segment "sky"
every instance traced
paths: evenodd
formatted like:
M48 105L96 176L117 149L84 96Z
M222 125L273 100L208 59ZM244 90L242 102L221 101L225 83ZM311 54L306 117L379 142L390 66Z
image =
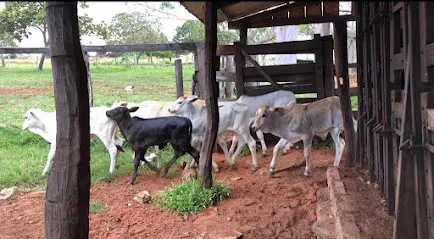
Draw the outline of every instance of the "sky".
M146 4L142 2L128 2L124 1L110 2L105 2L100 1L96 2L86 2L90 6L86 9L78 8L78 16L82 15L86 12L94 21L94 23L100 23L102 20L109 24L112 18L116 13L135 11L144 12L145 7L137 4L139 3ZM166 16L165 14L161 14L156 11L152 11L153 15L161 17L160 21L162 25L162 32L171 40L175 34L176 30L176 27L180 26L188 19L196 20L196 18L191 14L178 2L172 2L175 7L176 8L170 12L179 18L179 20L172 16ZM43 47L42 35L39 30L33 28L29 37L18 44L19 47ZM87 45L105 45L105 42L97 37L93 36L89 37L84 35L82 38L82 44ZM157 9L159 8L161 2L145 2L150 6ZM0 10L4 9L5 2L0 2Z

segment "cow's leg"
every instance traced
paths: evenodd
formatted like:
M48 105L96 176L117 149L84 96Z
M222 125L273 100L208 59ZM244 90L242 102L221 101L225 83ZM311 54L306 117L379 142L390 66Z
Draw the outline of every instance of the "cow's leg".
M196 162L195 162L193 157L189 153L188 158L186 165L184 169L185 170L192 167L196 167ZM193 138L192 141L192 145L196 150L200 152L202 144L201 140L197 138Z
M229 162L230 168L233 168L234 163L235 165L235 160L242 150L246 142L242 136L237 133L236 138L237 136L238 142L237 148L234 153L231 157L231 162Z
M156 155L157 159L157 166L158 172L161 168L162 162L162 151L160 147L159 146L155 146Z
M167 163L165 167L162 175L160 173L160 176L165 176L167 175L168 171L171 166L178 158L184 154L184 151L180 150L178 147L174 147L175 152L173 158ZM197 162L198 164L198 160L199 160L197 156ZM195 159L196 161L196 158Z
M278 154L280 149L284 147L288 142L288 140L281 138L278 142L274 147L273 151L273 155L272 159L270 163L270 176L272 176L274 174L275 166L277 159Z
M340 130L337 128L333 128L330 132L330 133L335 144L335 154L334 167L338 167L341 159L345 144L345 141L339 136L340 134Z
M252 172L254 172L256 171L258 166L257 165L256 145L256 141L254 139L251 135L249 130L245 130L242 135L244 139L247 143L251 153L252 161Z
M230 165L231 162L231 158L227 148L227 145L223 138L221 136L217 136L217 142L221 147L224 153L226 160ZM214 168L216 169L216 172L218 172L218 169ZM213 159L213 163L215 163L214 161Z
M109 171L111 174L114 173L115 168L117 159L118 151L118 150L113 140L97 135L103 143L106 148L109 152L110 156L110 166Z
M285 146L283 150L283 155L287 154L291 147L293 147L293 144L290 142L288 142Z
M256 133L257 136L260 141L262 150L262 156L265 157L267 156L267 147L265 143L263 132L261 130L257 130Z
M56 145L57 144L53 143L50 145L50 149L47 157L47 161L45 166L41 175L43 176L47 173L50 168L51 162L53 161L55 154L56 149Z
M231 146L229 150L229 154L230 156L233 155L233 154L235 150L237 145L238 145L238 141L236 135L234 135L232 139L232 141Z
M308 177L311 171L311 157L312 141L312 137L308 137L310 138L303 140L304 151L304 155L306 162L305 170L304 175L306 177Z
M137 175L138 168L140 164L141 159L142 160L147 161L143 159L146 152L146 148L145 150L138 149L140 150L135 150L134 166L134 170L129 183L130 184L132 185L136 179Z

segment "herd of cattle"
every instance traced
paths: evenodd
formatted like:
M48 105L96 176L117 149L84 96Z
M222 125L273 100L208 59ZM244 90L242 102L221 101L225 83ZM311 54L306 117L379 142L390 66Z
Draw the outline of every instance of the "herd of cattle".
M90 137L92 141L96 136L102 141L110 154L110 173L114 173L118 151L123 151L122 146L126 139L134 151L134 171L130 181L131 185L135 181L140 162L146 164L150 169L166 175L170 167L178 158L186 153L190 155L186 168L192 167L199 163L199 153L205 136L207 116L205 102L196 96L179 97L175 102L145 101L137 104L117 101L110 107L90 107ZM220 145L230 167L234 166L235 160L243 148L247 144L250 150L252 158L252 171L257 171L256 142L250 133L250 128L254 129L262 147L262 155L266 155L266 146L263 133L271 133L281 138L274 148L272 160L270 164L270 176L274 173L278 152L284 147L286 151L295 143L302 140L304 145L304 153L306 164L304 175L308 177L311 170L311 160L310 155L313 135L317 135L325 140L329 132L336 144L334 166L338 167L345 143L340 135L343 131L343 120L339 98L335 96L304 104L296 103L295 95L290 91L281 90L259 96L252 96L242 95L237 101L219 102L219 125L216 143ZM22 129L30 131L41 136L51 144L46 163L42 173L42 177L47 173L54 158L56 147L56 117L55 112L45 112L39 109L30 109L25 114L25 118ZM161 173L161 151L169 142L174 150L174 155ZM157 162L157 168L148 161L149 157L145 157L146 151L149 146L155 146ZM221 133L231 130L234 134L232 144L229 151ZM220 170L213 159L212 164L216 173ZM116 134L119 129L125 139L120 138ZM358 123L353 118L355 131Z

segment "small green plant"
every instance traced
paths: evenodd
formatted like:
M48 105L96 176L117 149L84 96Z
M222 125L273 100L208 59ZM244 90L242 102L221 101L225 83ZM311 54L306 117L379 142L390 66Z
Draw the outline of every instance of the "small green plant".
M89 213L90 212L92 214L99 214L103 213L107 211L107 208L104 206L99 202L94 202L94 203L90 205Z
M211 205L227 198L230 196L230 190L227 184L217 182L213 182L213 185L211 189L202 189L200 186L200 179L193 180L188 180L178 184L173 184L169 187L167 187L155 196L154 205L163 209L169 210L178 214L183 213L184 217L188 217L188 215L199 212Z

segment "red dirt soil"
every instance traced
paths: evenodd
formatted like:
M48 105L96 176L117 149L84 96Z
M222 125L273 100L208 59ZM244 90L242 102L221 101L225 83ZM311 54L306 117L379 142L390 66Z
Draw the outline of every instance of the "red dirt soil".
M271 147L266 158L258 157L258 164L260 168L254 174L250 174L251 162L250 156L237 159L235 170L229 170L222 154L215 153L214 158L222 171L213 175L218 179L225 179L230 186L231 197L185 220L183 216L158 209L149 204L143 206L132 200L134 195L143 190L147 190L154 195L172 182L178 183L181 179L156 178L155 173L151 172L139 174L135 184L131 187L127 185L130 175L121 176L114 183L99 183L91 187L91 204L97 201L106 206L107 211L102 214L90 214L90 238L216 238L220 236L227 236L235 230L243 233L245 238L310 238L314 236L311 230L312 224L316 219L316 191L321 187L326 187L326 166L331 165L335 150L316 150L312 152L313 168L312 177L308 178L301 177L304 167L295 167L290 170L279 172L271 179L268 174L268 167L272 152ZM0 205L0 224L1 238L44 238L44 192L34 192L19 195ZM292 150L287 155L280 157L277 163L277 170L300 164L304 162L302 150ZM230 180L240 176L241 180ZM173 170L179 170L173 166Z

